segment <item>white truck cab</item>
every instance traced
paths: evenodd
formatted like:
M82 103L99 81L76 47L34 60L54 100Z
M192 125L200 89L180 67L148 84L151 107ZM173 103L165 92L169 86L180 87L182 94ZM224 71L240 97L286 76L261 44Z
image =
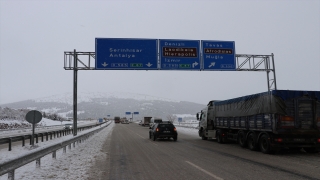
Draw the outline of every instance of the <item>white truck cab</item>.
M214 102L217 102L217 100L213 100L209 102L206 108L202 109L200 113L197 113L197 120L199 120L199 136L204 140L208 139L216 138L216 130L214 130L214 110L213 105L214 107Z

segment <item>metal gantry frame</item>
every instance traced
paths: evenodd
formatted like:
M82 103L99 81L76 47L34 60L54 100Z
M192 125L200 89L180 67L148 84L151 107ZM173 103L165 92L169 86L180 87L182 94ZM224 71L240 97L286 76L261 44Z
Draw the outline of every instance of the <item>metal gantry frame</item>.
M241 54L235 54L236 60L236 71L247 71L266 72L267 76L267 85L269 94L273 90L277 90L274 58L273 52L271 55L263 55ZM95 70L95 52L79 52L73 51L68 51L64 52L64 70L74 70L74 78L73 92L74 94L73 99L74 113L73 111L74 127L74 136L78 135L76 131L77 123L77 74L78 70ZM160 67L160 63L158 60L158 67Z

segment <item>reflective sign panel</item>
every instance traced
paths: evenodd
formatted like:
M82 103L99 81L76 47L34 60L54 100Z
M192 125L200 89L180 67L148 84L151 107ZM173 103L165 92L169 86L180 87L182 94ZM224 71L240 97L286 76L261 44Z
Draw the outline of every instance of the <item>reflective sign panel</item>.
M165 39L161 39L160 41L159 39L160 57L160 69L163 70L200 70L200 41L198 40L179 40Z
M231 71L236 70L235 53L235 45L234 41L201 41L202 46L203 64L203 69L206 70L226 70Z
M114 70L145 70L158 69L157 58L158 49L157 47L158 43L158 39L132 39L110 38L96 38L95 46L96 62L95 69L100 70L107 70L105 69Z

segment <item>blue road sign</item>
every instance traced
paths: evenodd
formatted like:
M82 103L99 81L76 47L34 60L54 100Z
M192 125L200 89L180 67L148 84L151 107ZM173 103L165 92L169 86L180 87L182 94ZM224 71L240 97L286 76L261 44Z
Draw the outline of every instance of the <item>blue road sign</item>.
M160 65L161 65L160 69L163 70L200 70L200 41L198 40L179 40L165 39L161 39L160 41L159 39L160 53Z
M200 42L202 42L202 46L203 66L203 70L226 70L231 71L236 70L235 53L235 42L233 41L210 41L204 40Z
M95 69L98 70L147 70L158 69L157 57L158 41L157 39L135 39L113 38L95 38L95 52L96 58Z
M124 114L129 115L131 114L131 112L127 112Z
M139 114L139 112L134 112L134 114Z
M178 120L178 122L182 122L182 118L179 117Z

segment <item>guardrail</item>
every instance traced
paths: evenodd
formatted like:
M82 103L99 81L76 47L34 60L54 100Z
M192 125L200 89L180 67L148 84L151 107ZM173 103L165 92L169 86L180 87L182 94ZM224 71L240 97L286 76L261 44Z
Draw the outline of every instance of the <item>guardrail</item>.
M178 124L173 124L178 127L190 128L194 129L198 129L199 123L182 123Z
M20 167L33 161L36 161L36 167L40 167L41 162L40 159L46 155L52 153L52 158L56 158L56 151L62 148L63 148L63 153L66 153L66 149L67 145L71 150L71 145L72 143L74 148L75 147L75 143L83 142L91 136L100 131L111 124L111 122L108 124L98 129L79 136L78 136L66 141L57 143L47 147L31 153L25 155L25 156L14 159L10 161L1 163L0 166L0 176L1 176L8 173L8 179L10 180L14 180L14 176L15 170L16 169Z
M73 129L67 129L63 130L58 130L43 132L35 133L34 135L35 141L37 144L40 136L41 138L42 143L44 140L44 136L46 136L46 141L48 141L50 135L50 140L52 140L52 138L56 138L60 137L73 133ZM32 142L31 140L32 138L32 132L30 132L30 134L18 136L15 136L3 138L0 139L0 145L8 143L8 150L11 151L12 149L12 144L13 142L22 141L22 146L25 146L25 141L29 139L30 141L30 146ZM98 123L100 124L96 124L88 126L79 127L78 126L77 131L81 131L97 126L101 125L103 123Z

